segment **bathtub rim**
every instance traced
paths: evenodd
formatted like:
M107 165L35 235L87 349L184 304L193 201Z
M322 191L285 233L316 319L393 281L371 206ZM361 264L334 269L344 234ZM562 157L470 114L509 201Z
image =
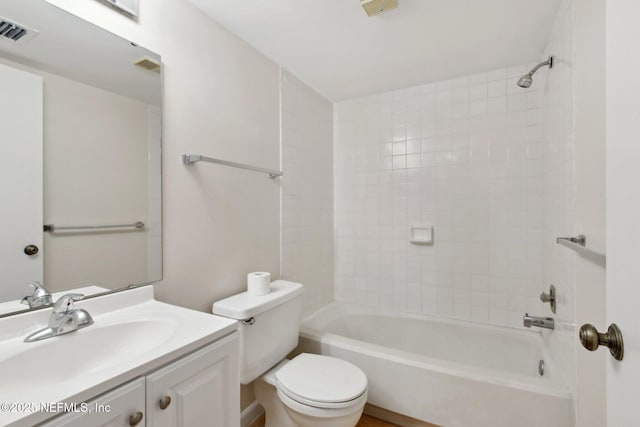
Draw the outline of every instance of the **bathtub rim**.
M364 353L370 356L422 369L426 369L439 373L491 384L519 389L525 391L561 398L574 399L569 386L565 384L563 376L557 371L557 367L544 343L542 331L527 331L506 327L475 323L458 319L452 319L415 313L399 311L353 303L334 301L305 317L301 322L300 337L317 342L321 345L325 344L337 346L349 351ZM387 317L399 317L404 319L423 320L487 330L504 335L521 336L525 335L537 341L540 346L545 363L553 375L545 378L506 372L491 368L479 367L450 361L384 346L324 331L310 326L313 321L320 322L321 316L326 316L327 312L345 307L360 310L349 314L372 314ZM326 326L326 319L320 323Z

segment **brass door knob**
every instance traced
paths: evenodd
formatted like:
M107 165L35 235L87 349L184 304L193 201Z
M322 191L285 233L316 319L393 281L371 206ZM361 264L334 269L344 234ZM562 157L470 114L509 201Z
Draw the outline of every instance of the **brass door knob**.
M159 401L159 406L161 410L165 410L170 405L171 401L172 400L170 396L163 396Z
M582 344L587 350L594 351L601 345L608 347L611 354L616 360L623 360L624 349L622 333L616 324L611 324L608 329L607 333L599 333L593 325L589 324L584 324L580 329L579 334L580 340Z
M136 426L142 421L143 417L143 413L139 411L134 414L130 416L129 420L129 424L131 427L135 427Z
M24 253L29 256L31 256L35 255L39 252L39 248L35 245L32 244L28 245L24 248Z

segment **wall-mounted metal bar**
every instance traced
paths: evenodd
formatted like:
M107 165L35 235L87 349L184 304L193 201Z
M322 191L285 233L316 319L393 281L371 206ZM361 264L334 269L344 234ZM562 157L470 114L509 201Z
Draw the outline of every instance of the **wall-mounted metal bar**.
M586 235L579 235L574 237L558 237L556 240L557 244L559 244L575 251L585 258L590 260L595 263L602 266L602 267L606 267L606 255L602 253L598 252L586 247Z
M182 154L182 160L185 165L190 165L196 162L202 161L232 167L263 173L268 174L270 178L274 178L279 176L283 176L283 172L254 166L237 163L214 158L212 158L200 155L186 154Z
M103 225L87 226L67 226L61 227L50 224L44 225L43 229L46 232L64 231L103 230L111 229L132 228L141 229L145 227L145 223L139 221L132 224Z
M586 246L586 236L584 235L577 235L579 236L571 237L559 237L556 239L557 243L568 247L572 247L566 245L565 242L575 244L584 247Z

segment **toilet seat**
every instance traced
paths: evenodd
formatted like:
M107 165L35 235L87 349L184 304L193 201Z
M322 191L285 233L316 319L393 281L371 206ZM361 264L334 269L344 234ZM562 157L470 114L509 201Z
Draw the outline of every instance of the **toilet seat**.
M354 400L348 402L348 406L327 408L325 407L318 407L302 403L292 398L286 394L280 389L277 389L277 394L280 400L284 405L292 410L308 416L319 418L333 418L345 416L362 410L367 400L367 391Z
M324 409L332 409L349 408L353 406L357 406L364 396L366 401L366 390L354 399L343 402L320 402L308 399L294 393L280 385L275 385L279 395L283 395L303 405Z
M299 355L275 372L277 393L286 405L292 408L306 413L310 411L316 413L320 410L328 411L335 416L336 410L343 409L348 412L357 407L361 407L366 403L367 393L367 378L363 371L356 366L348 362L334 357L304 353Z

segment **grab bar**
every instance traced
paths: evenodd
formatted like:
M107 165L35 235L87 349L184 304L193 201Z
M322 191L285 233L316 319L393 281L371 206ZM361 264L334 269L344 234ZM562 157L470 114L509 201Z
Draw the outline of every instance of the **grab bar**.
M283 176L283 172L244 164L232 162L215 158L208 157L200 155L186 154L182 154L182 160L185 165L190 165L196 162L202 161L232 167L268 174L270 178L275 178L279 176Z
M606 255L602 253L598 252L586 247L586 235L579 235L574 237L560 237L556 238L556 243L571 249L575 251L585 258L603 267L606 267Z
M140 221L132 224L103 225L75 226L66 226L60 227L52 224L48 224L43 226L43 231L47 232L51 232L69 230L96 230L111 229L128 228L132 228L141 229L145 227L144 223Z

